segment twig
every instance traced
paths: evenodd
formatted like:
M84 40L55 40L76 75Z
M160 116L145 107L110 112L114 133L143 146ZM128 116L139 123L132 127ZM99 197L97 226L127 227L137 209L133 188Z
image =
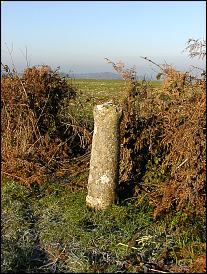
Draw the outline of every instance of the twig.
M141 56L139 57L148 61L158 67L163 71L163 68L159 65L157 64L153 61L147 57L143 57Z
M58 151L60 147L64 145L66 143L72 138L70 137L66 139L67 140L63 142L58 145L54 153L50 159L47 163L48 166L49 164L53 159L53 158Z
M28 56L27 47L25 47L25 56L22 50L20 49L21 52L24 57L25 57L26 61L26 66L29 67L30 65L30 61L29 63Z
M65 246L61 252L57 257L56 259L55 257L55 260L47 264L40 267L39 268L39 269L47 267L51 265L55 265L60 258L63 253L65 252L66 246ZM54 258L55 256L55 255L48 251Z
M12 55L13 50L13 45L12 43L12 48L10 51L6 42L5 44L7 49L10 56L11 61L13 68L14 71L17 76L18 76L17 70L15 65L14 62ZM23 83L21 79L20 78L19 76L18 79L19 80L21 84L27 100L28 100L27 92L26 91Z
M118 245L120 245L124 246L128 248L128 245L122 243L118 243ZM138 248L132 247L130 248L137 250L138 250Z
M35 127L37 125L40 119L43 114L43 112L45 108L50 96L50 91L48 97L45 101L45 102L44 106L43 106L40 114L35 124Z
M12 42L12 47L10 51L9 48L6 42L5 45L9 54L10 58L13 68L13 69L17 76L17 70L15 65L14 62L12 55L13 49L13 44Z
M174 273L172 272L167 272L159 270L153 269L149 269L151 268L147 269L154 272L163 273Z
M177 169L181 167L183 165L188 161L188 158L186 159L179 165L178 165Z
M29 153L31 148L40 140L41 140L42 137L40 137L31 145L30 146L27 150L27 153Z

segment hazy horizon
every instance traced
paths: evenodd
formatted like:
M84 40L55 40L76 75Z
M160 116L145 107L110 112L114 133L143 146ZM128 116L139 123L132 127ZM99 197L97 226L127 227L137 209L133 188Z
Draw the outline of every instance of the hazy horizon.
M94 65L84 67L83 65L69 66L61 66L61 64L50 64L50 62L42 63L30 64L31 68L32 66L49 65L55 71L58 67L60 72L65 73L71 75L76 74L99 73L107 73L105 72L114 73L118 73L113 69L112 65L108 64L104 59L103 61L103 65L97 66L92 66ZM195 75L200 74L200 71L193 68L193 66L198 67L205 70L206 65L206 61L198 59L191 59L188 57L184 56L179 58L178 62L174 62L176 58L166 58L158 57L156 58L150 57L151 60L158 64L162 64L166 63L173 66L176 69L180 71L189 71ZM124 62L126 68L130 68L134 67L137 73L137 77L146 77L154 79L159 72L159 68L147 61L142 59L141 57L128 57L124 58L121 58L115 60ZM15 69L17 69L18 73L22 73L25 68L27 67L27 63L25 58L25 64L20 64L15 63ZM13 66L10 61L10 68L14 67ZM4 64L9 64L7 63L1 62ZM111 60L114 61L113 57Z
M187 52L183 52L189 38L200 39L205 39L206 3L202 1L119 1L59 1L55 2L49 1L4 1L1 5L1 25L2 35L1 58L3 63L11 66L10 50L15 65L18 71L22 71L26 66L26 61L32 66L45 64L49 65L54 69L60 66L61 71L67 73L86 73L115 72L112 67L104 58L108 58L114 62L123 61L128 69L135 66L138 75L155 75L156 67L139 57L144 55L159 64L167 63L173 65L176 69L185 71L190 69L191 64L205 69L205 60L190 59ZM25 58L27 47L27 60Z

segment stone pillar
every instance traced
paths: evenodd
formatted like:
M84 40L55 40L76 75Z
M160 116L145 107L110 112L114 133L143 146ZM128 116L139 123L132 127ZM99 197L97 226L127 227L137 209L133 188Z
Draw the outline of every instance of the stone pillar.
M88 183L88 194L86 198L86 204L87 206L96 210L101 210L105 209L115 202L116 198L116 189L118 178L119 150L119 123L121 115L121 111L114 105L110 102L104 104L95 106L93 114L94 114L94 131L93 135L91 156L90 163L90 169Z

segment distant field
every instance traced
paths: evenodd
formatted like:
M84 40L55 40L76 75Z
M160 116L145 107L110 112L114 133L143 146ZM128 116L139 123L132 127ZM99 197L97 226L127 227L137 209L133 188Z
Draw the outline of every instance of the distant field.
M105 80L79 79L75 79L74 82L77 86L79 90L83 92L83 95L93 96L93 98L101 100L114 98L114 99L118 97L120 94L124 86L125 82L124 80ZM149 84L153 87L157 87L161 86L162 81L150 81Z
M77 87L77 92L79 96L78 98L79 104L75 101L70 104L70 112L73 117L77 117L77 114L79 119L86 119L89 121L93 121L93 115L92 111L94 106L111 100L116 103L117 103L124 88L125 84L125 80L104 80L82 79L68 79L68 82L71 83ZM150 81L149 84L152 88L157 88L161 86L162 81Z

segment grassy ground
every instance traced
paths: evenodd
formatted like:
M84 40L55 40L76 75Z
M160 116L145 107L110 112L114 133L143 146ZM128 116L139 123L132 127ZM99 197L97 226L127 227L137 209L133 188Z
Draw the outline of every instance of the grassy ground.
M154 221L152 217L152 207L148 202L145 196L141 195L138 199L131 199L121 205L114 205L109 209L103 212L94 212L85 207L86 191L81 191L73 193L64 185L52 183L30 190L13 181L3 180L2 186L2 272L9 272L68 272L106 272L139 272L151 268L163 269L167 270L175 264L183 270L187 269L192 260L190 256L186 258L186 253L190 253L191 243L193 242L198 254L202 252L201 237L196 239L195 225L190 225L179 234L176 227L180 219ZM197 220L197 228L203 229L203 225ZM185 248L185 260L183 252Z
M124 85L124 81L120 80L83 80L75 79L71 81L77 87L78 98L71 101L69 107L71 115L77 119L89 122L91 127L93 123L93 107L98 104L111 100L116 102L120 96L122 89ZM78 104L76 103L78 99ZM67 80L70 82L71 80Z
M94 104L105 101L106 100L118 100L124 87L125 81L121 80L84 80L76 79L75 78L74 83L78 88L78 90L82 96L86 97L87 100L93 100ZM161 85L161 81L151 81L150 84L153 88L157 88Z
M122 93L125 87L125 81L121 80L95 80L89 79L85 80L79 79L68 79L68 82L71 83L77 87L78 98L70 101L69 110L70 114L76 119L89 123L92 129L93 123L93 109L95 105L105 103L103 102L111 101L115 103L118 103ZM153 88L157 88L161 85L161 81L152 81L148 84Z

